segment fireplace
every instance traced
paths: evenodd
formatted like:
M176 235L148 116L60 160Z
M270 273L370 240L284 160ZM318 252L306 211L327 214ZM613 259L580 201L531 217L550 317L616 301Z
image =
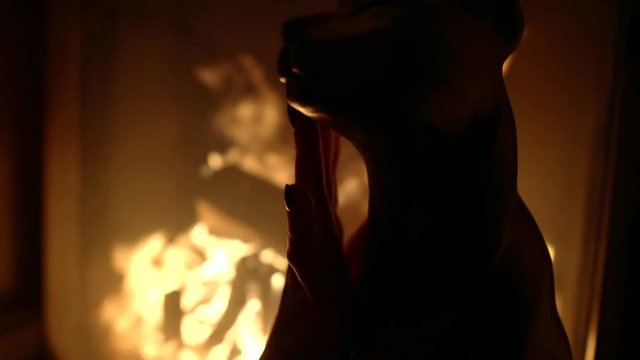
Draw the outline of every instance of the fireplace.
M73 239L62 229L51 229L49 288L52 341L63 358L146 359L258 359L278 305L286 268L286 223L282 195L283 184L293 182L293 145L283 95L273 72L279 24L295 10L283 6L270 9L270 21L257 26L241 7L229 2L225 13L219 13L219 3L175 14L169 5L145 8L138 13L122 5L98 4L88 12L92 16L87 28L69 30L71 55L61 65L74 74L72 112L52 120L52 141L57 152L66 147L68 158L52 152L51 162L65 161L51 167L52 177L73 176L63 187L67 197L53 201L58 205L51 215L53 227L62 222L62 213L73 214ZM346 143L339 173L340 205L348 233L365 217L367 189L363 163ZM81 332L83 337L70 338L63 334ZM69 319L68 309L73 308L77 318ZM233 22L239 19L245 22L240 29Z
M277 308L285 272L286 222L282 201L282 186L293 181L293 143L285 112L283 92L274 72L279 43L278 26L292 15L333 8L333 2L293 0L267 3L259 1L93 1L81 4L68 0L48 6L46 111L44 129L44 191L43 264L45 337L54 359L258 359ZM543 232L554 261L558 306L577 358L593 358L603 267L607 177L608 91L612 78L614 22L603 16L576 16L566 0L556 7L523 0L528 25L523 43L504 70L519 130L519 188ZM352 232L366 215L367 182L363 163L353 148L345 143L339 170L340 209L346 233ZM585 13L613 13L613 6L590 4Z

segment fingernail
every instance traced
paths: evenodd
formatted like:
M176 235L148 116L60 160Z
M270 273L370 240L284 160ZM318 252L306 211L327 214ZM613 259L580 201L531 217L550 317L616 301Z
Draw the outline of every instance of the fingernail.
M287 112L289 121L294 129L297 117L296 111L293 107L289 106L287 108Z
M284 194L285 206L287 211L292 211L293 206L293 190L291 185L290 184L286 184L284 190Z

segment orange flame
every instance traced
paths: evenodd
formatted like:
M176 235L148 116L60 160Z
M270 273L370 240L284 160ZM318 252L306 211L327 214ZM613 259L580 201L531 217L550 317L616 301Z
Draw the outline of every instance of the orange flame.
M264 327L263 304L257 295L250 293L231 327L226 333L222 341L209 349L203 349L216 327L227 310L232 291L232 283L236 276L236 267L239 261L247 256L256 255L260 262L275 269L268 285L275 294L279 294L284 283L284 271L287 265L287 260L271 249L258 250L255 246L236 239L227 239L210 234L205 224L197 223L186 233L171 241L160 232L149 235L131 248L118 247L112 253L113 266L123 277L122 286L118 293L106 299L100 310L101 319L109 326L118 351L136 351L144 360L165 359L195 360L206 359L226 359L249 360L258 359L264 347L267 335ZM168 338L164 332L166 296L175 292L180 292L179 306L180 310L179 338ZM203 260L199 254L204 254Z

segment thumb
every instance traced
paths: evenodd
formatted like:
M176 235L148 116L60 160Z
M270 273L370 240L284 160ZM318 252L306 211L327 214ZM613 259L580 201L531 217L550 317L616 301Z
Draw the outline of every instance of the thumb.
M288 225L288 235L287 258L296 271L308 261L305 257L312 256L312 243L316 241L317 234L316 227L315 211L313 207L313 202L308 193L298 186L294 184L285 186L285 203L287 211Z
M318 228L323 225L318 220L318 210L309 192L298 184L285 186L285 203L287 207L287 213L289 224L289 231L287 257L290 264L311 301L327 305L335 306L337 299L344 297L350 287L348 274L344 260L341 245L336 235Z

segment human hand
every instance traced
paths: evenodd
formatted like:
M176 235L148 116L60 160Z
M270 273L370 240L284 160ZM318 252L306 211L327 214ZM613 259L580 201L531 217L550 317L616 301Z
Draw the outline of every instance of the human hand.
M294 109L289 107L289 115L294 128L296 148L296 183L285 187L285 200L289 225L287 257L290 263L279 311L262 359L297 359L304 358L333 359L345 352L348 336L351 301L351 284L342 249L342 229L336 213L337 197L335 170L339 152L339 138L333 131L313 121Z

